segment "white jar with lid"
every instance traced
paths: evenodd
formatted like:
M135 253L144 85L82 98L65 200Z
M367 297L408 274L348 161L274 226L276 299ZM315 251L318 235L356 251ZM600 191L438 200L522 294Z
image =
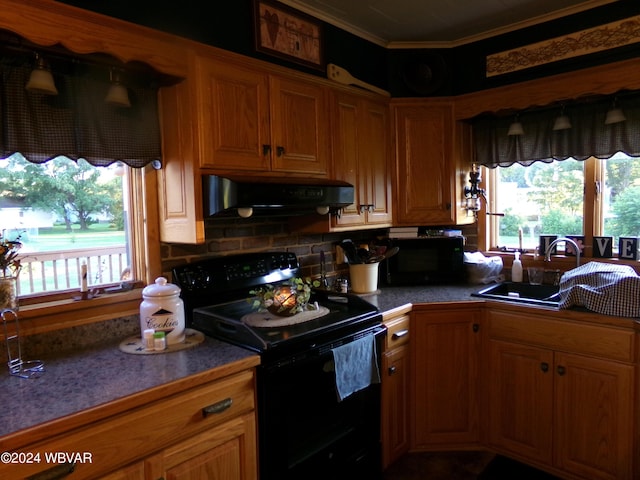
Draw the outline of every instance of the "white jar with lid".
M184 305L182 300L179 296L181 290L178 286L167 282L167 278L160 277L155 280L155 283L145 287L142 292L143 300L140 306L140 321L141 333L148 329L152 329L157 332L162 330L166 336L166 341L168 345L182 343L185 338L185 322Z

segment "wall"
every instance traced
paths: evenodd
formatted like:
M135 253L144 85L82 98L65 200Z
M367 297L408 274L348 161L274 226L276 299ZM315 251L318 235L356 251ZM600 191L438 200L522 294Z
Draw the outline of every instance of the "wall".
M487 55L545 40L639 14L640 4L637 0L619 0L613 3L538 25L457 47L440 49L386 49L325 23L324 28L325 61L348 69L356 77L390 91L394 97L425 96L408 87L403 77L404 66L409 62L424 62L434 67L434 58L442 59L445 65L441 73L445 81L427 96L457 95L620 60L638 56L638 47L633 45L525 70L521 72L487 79L485 75L485 64ZM60 0L60 2L178 35L203 43L325 77L325 73L255 52L253 32L253 0L233 0L215 3L216 12L203 11L203 2L196 0L185 0L178 2L171 0L109 0Z
M206 244L200 245L162 244L162 271L168 275L175 266L213 256L229 255L261 251L289 251L297 254L302 270L302 276L320 276L320 252L324 250L327 264L327 275L331 277L347 273L348 265L335 265L335 247L342 239L349 238L356 243L367 243L380 235L386 235L388 230L384 229L317 235L304 234L290 231L285 217L263 217L244 219L218 218L206 220ZM477 234L475 225L462 227L466 240L465 250L474 251L477 247Z

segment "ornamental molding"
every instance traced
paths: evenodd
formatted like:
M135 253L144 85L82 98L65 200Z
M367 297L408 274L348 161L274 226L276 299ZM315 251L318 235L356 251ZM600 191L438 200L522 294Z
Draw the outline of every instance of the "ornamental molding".
M487 56L486 61L486 77L492 77L562 60L598 52L640 42L640 15L632 17L575 33Z

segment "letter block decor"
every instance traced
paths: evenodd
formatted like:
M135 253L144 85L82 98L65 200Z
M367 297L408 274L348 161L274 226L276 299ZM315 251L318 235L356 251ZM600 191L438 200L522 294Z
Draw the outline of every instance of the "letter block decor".
M634 260L638 260L638 237L619 237L618 257L621 259Z
M613 237L593 236L593 258L613 258Z

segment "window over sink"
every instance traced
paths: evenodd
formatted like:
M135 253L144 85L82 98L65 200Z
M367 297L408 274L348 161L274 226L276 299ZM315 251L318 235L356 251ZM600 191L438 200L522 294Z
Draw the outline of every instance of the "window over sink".
M537 162L527 167L519 164L487 171L487 179L493 202L493 211L503 213L505 217L493 216L488 221L488 236L490 247L519 248L519 229L522 230L523 248L532 251L539 245L539 235L585 235L588 228L594 236L613 236L614 253L620 237L640 237L640 164L637 160L622 153L617 153L609 159L599 159L592 157L585 161L571 159L549 163Z

